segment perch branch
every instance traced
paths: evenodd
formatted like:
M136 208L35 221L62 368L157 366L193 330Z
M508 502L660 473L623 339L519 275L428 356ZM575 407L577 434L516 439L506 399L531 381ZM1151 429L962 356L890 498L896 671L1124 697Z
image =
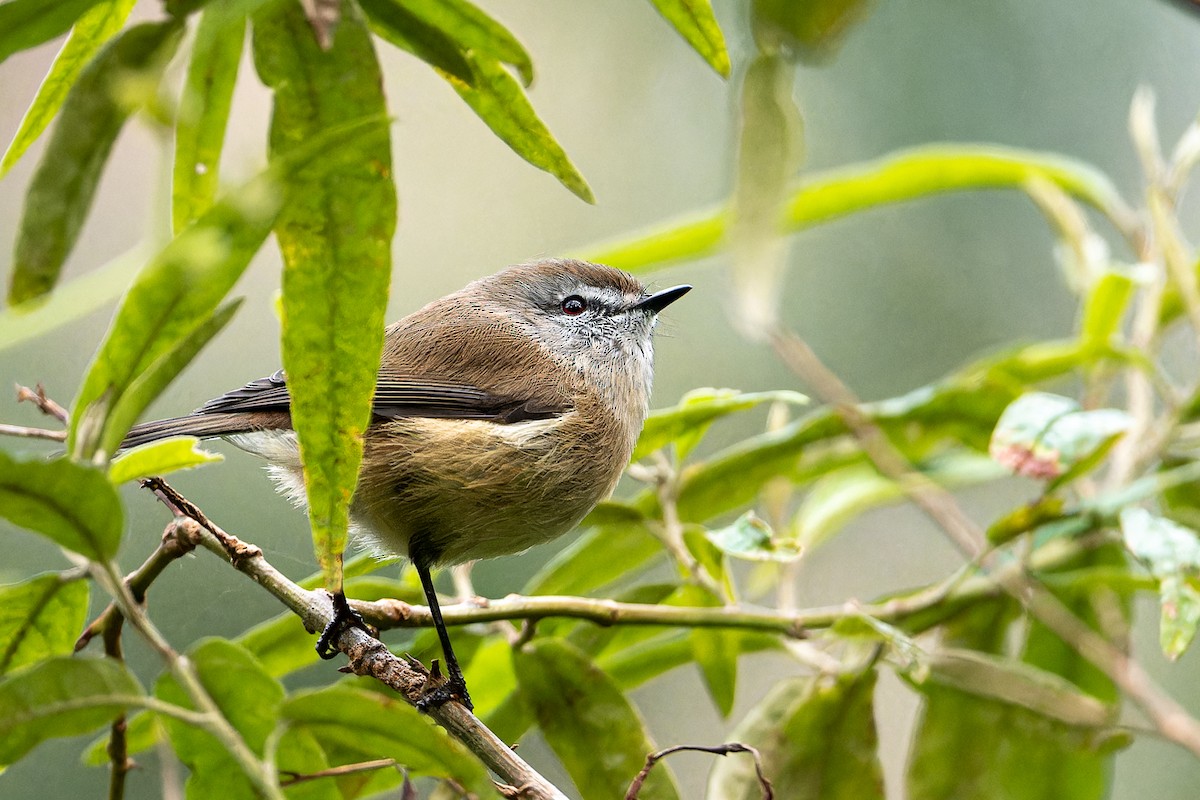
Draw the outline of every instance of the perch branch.
M333 618L332 602L327 593L303 589L274 568L263 556L260 549L229 535L161 479L153 479L145 484L179 510L183 510L200 525L199 544L227 561L236 569L255 581L297 615L309 631L322 630ZM526 797L536 800L565 800L565 795L532 768L463 706L456 702L448 702L428 712L432 718L473 752L507 784L522 788ZM431 676L417 661L402 659L391 653L384 644L356 628L348 628L336 643L348 657L350 663L343 669L358 675L370 675L396 690L414 703L424 695Z

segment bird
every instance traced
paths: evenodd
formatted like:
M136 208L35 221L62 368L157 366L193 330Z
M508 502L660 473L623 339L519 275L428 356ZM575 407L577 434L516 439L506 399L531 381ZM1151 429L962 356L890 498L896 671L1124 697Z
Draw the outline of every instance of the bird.
M565 534L613 490L628 463L648 411L653 375L653 332L659 312L693 288L685 284L653 293L632 275L612 267L573 259L553 258L513 265L430 303L387 327L358 481L349 506L351 533L374 550L409 557L420 578L446 661L447 679L418 703L425 710L454 698L471 709L470 697L441 614L431 569L517 553ZM134 425L122 443L124 449L173 436L218 437L265 459L279 490L302 504L305 487L299 447L291 424L288 380L282 370L208 401L189 415ZM340 592L335 592L335 618L317 644L322 657L337 655L334 644L346 624L363 624Z

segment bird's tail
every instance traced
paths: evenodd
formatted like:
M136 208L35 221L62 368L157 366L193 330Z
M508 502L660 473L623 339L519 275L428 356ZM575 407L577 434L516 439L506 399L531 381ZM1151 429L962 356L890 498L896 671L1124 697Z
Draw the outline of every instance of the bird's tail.
M159 420L140 424L133 427L126 436L120 447L126 449L173 436L193 436L204 439L221 437L253 431L262 427L250 424L243 414L192 414L186 416Z

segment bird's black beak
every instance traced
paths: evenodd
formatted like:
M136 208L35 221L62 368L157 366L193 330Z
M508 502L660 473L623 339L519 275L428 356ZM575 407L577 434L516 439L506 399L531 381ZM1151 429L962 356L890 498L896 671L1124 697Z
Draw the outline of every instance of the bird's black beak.
M693 286L687 285L682 285L663 290L644 298L632 307L633 310L643 310L654 313L658 313L691 290Z

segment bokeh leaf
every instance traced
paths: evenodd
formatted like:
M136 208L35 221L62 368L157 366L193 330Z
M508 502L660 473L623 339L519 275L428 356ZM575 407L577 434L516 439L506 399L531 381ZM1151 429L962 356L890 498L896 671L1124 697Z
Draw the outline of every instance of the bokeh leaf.
M588 595L618 579L634 573L663 552L662 544L649 528L650 521L634 508L611 502L600 504L582 523L584 530L566 547L545 563L528 582L523 590L526 595Z
M801 551L796 542L777 538L770 525L760 518L751 510L742 515L731 525L707 532L706 538L724 553L733 557L753 561L771 561L784 562L794 560L800 556Z
M650 0L657 10L698 54L721 76L727 78L730 73L730 61L723 34L716 20L709 0Z
M694 659L699 668L707 690L717 709L723 717L728 717L732 711L736 696L739 648L737 631L715 628L695 628L690 631ZM718 607L722 605L721 600L699 586L689 584L679 587L670 599L669 604L698 607Z
M514 653L514 666L522 696L532 709L543 734L570 774L584 800L607 800L622 793L640 769L647 755L656 750L642 721L614 681L571 645L560 639L538 639ZM656 800L679 797L672 774L660 763L651 774L640 794L641 800Z
M98 449L112 453L142 410L198 350L192 340L212 336L234 311L231 305L216 314L217 306L241 275L264 240L280 207L279 191L269 173L255 179L221 201L169 243L138 275L118 310L107 335L92 362L72 408L72 426L67 447L79 458L90 459ZM142 375L148 376L149 385L136 386Z
M58 573L47 573L15 584L0 586L0 642L4 646L0 652L0 676L29 664L56 656L71 655L75 641L86 623L89 589L87 581L66 579Z
M997 423L989 449L991 457L1017 474L1033 478L1054 480L1059 485L1094 467L1131 424L1129 414L1115 409L1100 409L1083 411L1077 402L1069 398L1044 392L1030 392L1016 399L1004 412Z
M41 85L33 101L23 117L16 133L0 161L0 179L19 161L33 142L37 140L60 109L67 94L82 70L98 49L120 30L136 0L100 0L78 19Z
M357 476L383 342L384 319L391 274L391 240L396 224L396 193L391 171L391 149L387 126L379 125L347 142L316 171L294 170L286 177L286 203L274 230L284 257L282 354L290 391L292 420L300 443L315 550L329 589L341 588L341 557L348 535L348 507ZM356 8L345 2L330 49L320 47L300 5L288 3L265 7L254 19L254 56L259 75L275 93L270 139L273 154L287 153L329 129L363 120L387 118L381 76L368 31Z
M0 64L13 54L36 46L52 39L67 31L75 22L101 0L62 0L48 5L42 0L11 0L0 5Z
M124 666L111 659L57 657L37 662L0 680L0 767L14 763L41 742L50 738L75 736L88 733L110 722L114 716L143 699L142 689Z
M907 777L907 795L914 800L950 800L969 796L983 800L1045 800L1064 797L1073 800L1103 796L1105 764L1099 749L1107 735L1092 724L1111 721L1113 710L1097 698L1080 692L1058 672L1045 672L1046 667L1061 669L1070 666L1047 652L1032 654L1040 669L1001 658L1016 612L1014 603L1003 600L971 607L947 623L943 641L950 647L972 648L959 663L950 657L935 664L928 679L914 684L925 698L912 749ZM1064 700L1079 712L1073 719L1086 724L1081 727L1063 722ZM1052 718L1039 713L1038 709L1056 712Z
M652 411L647 417L632 457L635 461L675 441L677 459L683 460L713 421L729 414L753 408L764 403L782 402L797 405L807 403L809 398L797 392L784 390L767 392L744 393L731 389L700 388L689 391L676 406Z
M1171 660L1177 659L1191 643L1200 624L1200 539L1194 531L1165 518L1156 516L1143 508L1129 507L1120 513L1120 526L1126 546L1132 554L1146 564L1151 573L1160 580L1161 613L1160 618L1160 641L1164 654Z
M57 124L29 186L15 244L9 299L14 306L36 299L51 291L86 219L106 159L127 117L140 104L152 99L156 79L180 40L181 26L175 21L135 25L108 42L83 70L63 101Z
M486 798L493 793L492 784L482 764L458 742L426 719L414 708L403 701L374 692L348 686L337 686L319 690L299 692L284 703L282 713L289 725L310 731L328 753L334 744L348 753L359 754L358 761L373 758L392 758L415 774L450 778L467 790Z
M787 0L754 0L752 7L752 21L755 38L760 47L769 51L780 47L793 58L807 64L818 64L828 59L840 44L849 30L867 16L870 6L869 0L814 0L798 3Z
M123 510L117 493L102 471L60 458L49 461L41 459L17 460L0 451L0 515L16 525L42 534L61 546L97 561L103 561L114 557L119 547L123 522Z
M985 189L1022 189L1032 176L1041 176L1072 196L1115 218L1125 207L1110 179L1089 164L1052 154L987 145L937 144L898 151L882 159L806 175L792 190L780 224L783 232L795 232L878 206L946 192ZM728 208L707 209L627 239L584 249L581 257L630 271L647 271L675 261L696 259L715 253L724 243L730 222Z
M176 122L172 190L172 221L174 231L179 232L210 208L217 193L221 152L245 37L245 18L236 7L234 0L212 0L203 9L196 32Z
M777 797L793 800L865 800L884 797L882 771L876 750L878 745L872 707L876 673L872 665L862 670L836 675L818 675L812 678L788 679L777 684L731 733L728 738L757 748L762 758L765 775L770 779ZM731 800L757 800L762 796L753 763L747 759L722 759L713 766L708 786L708 796Z

